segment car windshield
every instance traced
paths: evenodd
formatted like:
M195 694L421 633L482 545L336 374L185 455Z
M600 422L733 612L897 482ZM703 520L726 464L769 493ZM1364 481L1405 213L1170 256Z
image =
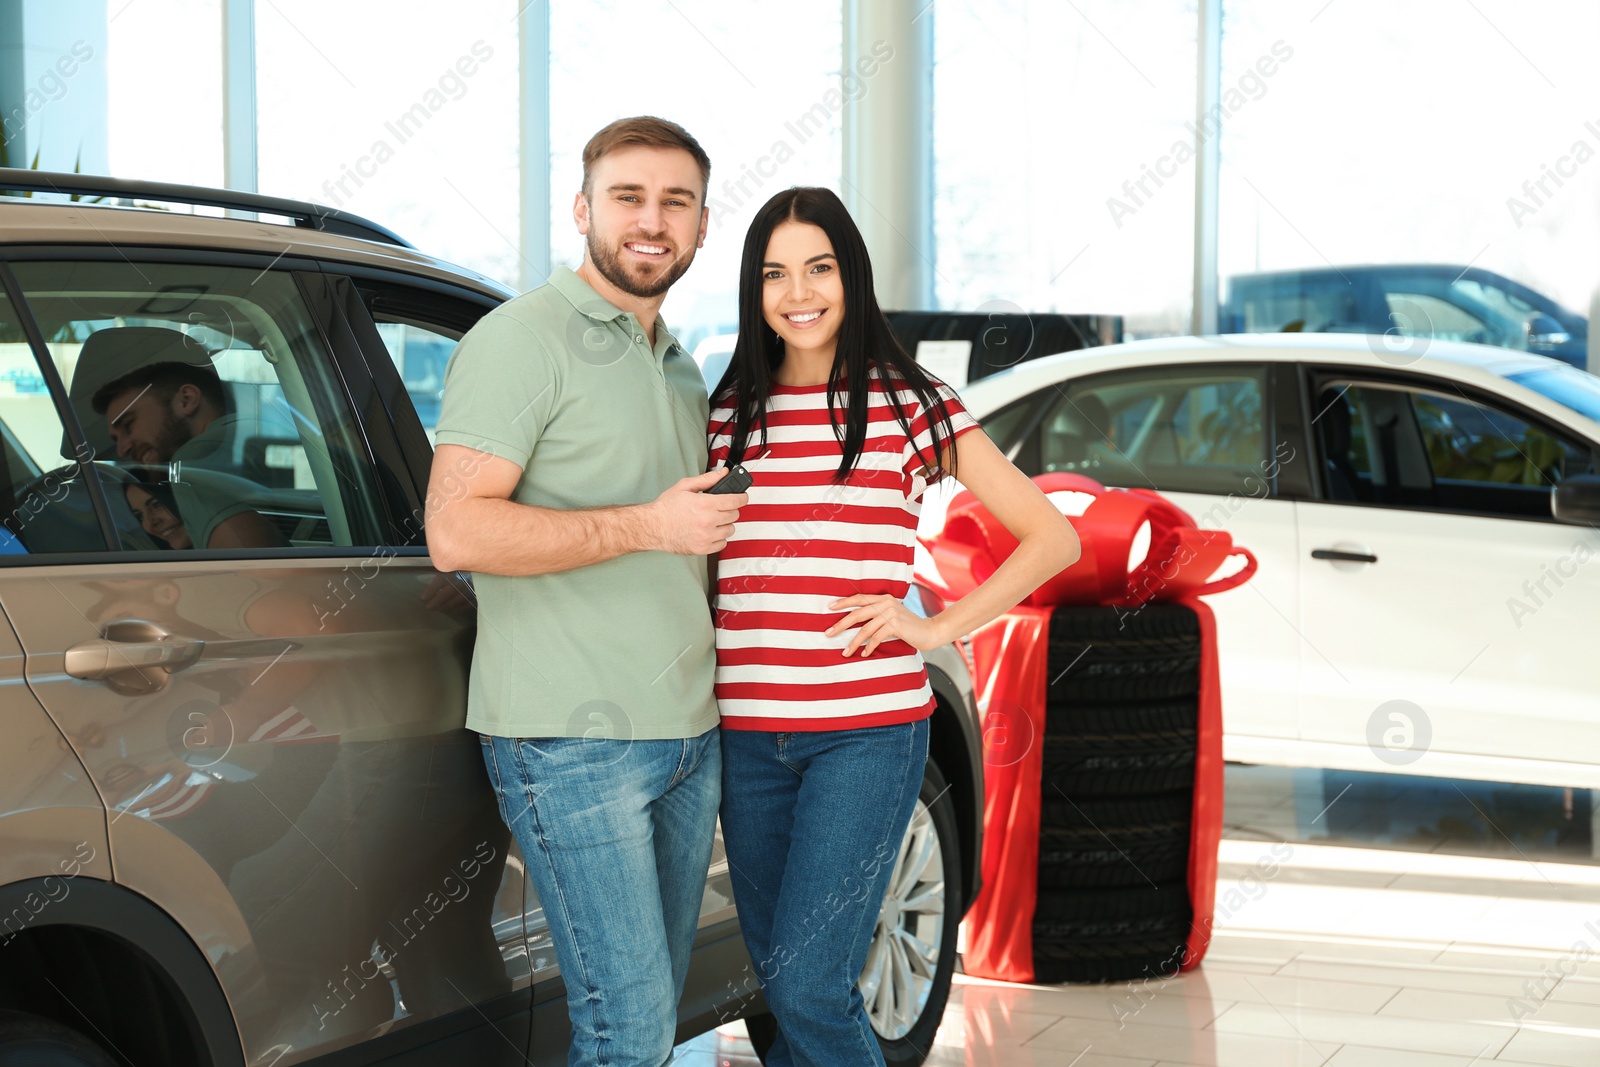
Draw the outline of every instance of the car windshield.
M1600 421L1600 378L1568 366L1562 365L1510 375L1509 380L1518 383L1591 419Z

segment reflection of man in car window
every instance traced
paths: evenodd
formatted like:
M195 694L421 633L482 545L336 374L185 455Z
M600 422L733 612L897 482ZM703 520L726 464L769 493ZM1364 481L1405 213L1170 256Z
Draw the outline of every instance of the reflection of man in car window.
M214 369L178 362L162 362L140 367L100 387L91 397L94 411L105 416L118 456L145 464L179 463L199 472L186 476L181 468L172 484L197 548L280 547L285 543L274 528L220 478L207 477L208 469L226 468L230 462L230 440L241 419L228 411L228 397Z

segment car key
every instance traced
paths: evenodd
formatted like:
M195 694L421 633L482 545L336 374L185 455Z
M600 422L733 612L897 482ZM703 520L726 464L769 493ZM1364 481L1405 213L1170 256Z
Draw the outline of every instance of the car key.
M711 494L726 494L743 493L751 486L753 479L746 469L741 464L735 464L729 469L729 473L714 485L704 492Z

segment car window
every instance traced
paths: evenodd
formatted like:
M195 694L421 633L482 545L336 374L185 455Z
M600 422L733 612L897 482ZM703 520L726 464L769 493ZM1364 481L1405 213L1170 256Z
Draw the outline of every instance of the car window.
M107 545L95 511L88 480L100 476L93 464L80 464L73 449L61 450L67 434L33 351L22 330L16 310L4 294L0 292L0 468L0 565L18 562L22 557L44 553L103 551Z
M1389 331L1400 335L1487 344L1504 345L1508 339L1497 325L1453 303L1432 295L1412 292L1387 292L1385 296L1389 311Z
M1266 436L1263 418L1263 371L1226 368L1200 373L1188 369L1164 368L1101 375L1064 384L1034 433L1034 440L1018 452L1018 462L1028 473L1081 472L1109 485L1149 487L1162 490L1219 493L1239 491L1251 477L1259 479L1264 465Z
M1277 332L1289 329L1304 332L1363 332L1365 328L1355 288L1343 280L1298 275L1265 279L1240 279L1235 281L1238 320L1230 328L1244 332Z
M1548 519L1550 489L1566 477L1593 471L1592 452L1586 445L1502 409L1449 393L1390 385L1329 382L1318 395L1315 422L1322 459L1325 494L1332 501L1398 505Z
M323 339L291 274L272 270L120 261L20 263L14 269L96 463L106 480L111 518L123 548L175 550L280 548L321 549L385 544L387 526L371 464ZM64 436L37 444L60 458L72 454Z
M1507 413L1461 398L1433 393L1413 393L1412 402L1435 480L1520 486L1552 487L1570 473L1586 472L1589 466L1586 453L1551 433Z
M459 340L492 306L480 297L453 295L397 283L390 280L360 279L355 283L418 415L431 446L440 410L445 369L449 358ZM330 269L345 269L336 265Z
M381 322L377 323L378 332L402 377L403 382L431 444L434 440L435 428L439 417L446 364L459 339L459 335L448 334L409 323Z

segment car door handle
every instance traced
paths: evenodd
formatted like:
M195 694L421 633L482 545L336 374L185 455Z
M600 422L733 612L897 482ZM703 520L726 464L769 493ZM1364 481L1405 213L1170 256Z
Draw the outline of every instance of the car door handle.
M69 647L65 652L64 669L69 676L89 680L112 679L127 672L149 673L144 685L137 687L142 691L164 685L167 675L192 665L202 654L206 642L169 633L156 624L142 620L119 620L106 625L101 636Z
M1374 554L1331 549L1314 549L1311 554L1313 559L1367 563L1377 563L1378 557Z

